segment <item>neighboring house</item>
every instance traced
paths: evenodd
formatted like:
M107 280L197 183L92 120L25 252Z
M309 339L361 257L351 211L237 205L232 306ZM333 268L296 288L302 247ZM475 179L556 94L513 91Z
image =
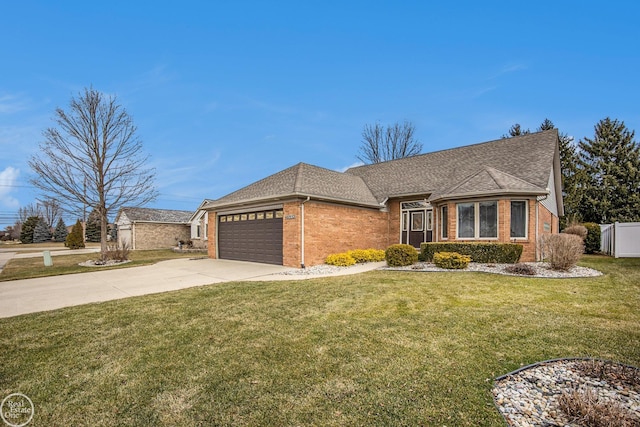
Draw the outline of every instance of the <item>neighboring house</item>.
M179 241L188 241L190 237L190 225L189 221L193 211L186 211L144 208L122 207L116 217L115 223L117 227L118 244L122 246L126 244L129 248L134 250L170 248L177 246Z
M203 203L200 209L208 212L208 257L270 263L296 267L321 264L328 254L359 248L385 248L394 243L408 243L418 248L422 242L439 241L493 242L515 242L524 245L522 261L538 260L541 235L558 232L558 217L563 215L558 134L556 129L517 137L508 138L375 164L351 168L345 172L338 172L303 163L293 166L216 200Z
M204 205L211 202L211 200L205 199L198 208L195 213L193 213L189 221L190 223L190 238L195 249L196 248L206 248L208 239L208 212L202 208Z

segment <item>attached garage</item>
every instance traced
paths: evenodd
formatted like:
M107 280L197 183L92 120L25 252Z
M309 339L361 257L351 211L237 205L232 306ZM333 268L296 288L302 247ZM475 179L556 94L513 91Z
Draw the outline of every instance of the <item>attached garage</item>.
M246 212L223 214L218 214L218 258L223 259L236 260L283 265L283 209L271 209Z

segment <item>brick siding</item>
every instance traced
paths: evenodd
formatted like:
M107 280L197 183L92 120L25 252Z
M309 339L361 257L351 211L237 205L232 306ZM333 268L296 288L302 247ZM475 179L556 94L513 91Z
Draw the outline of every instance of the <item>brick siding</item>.
M177 224L147 223L142 223L138 222L133 224L132 231L133 247L137 250L160 249L171 248L176 246L179 240L186 241L190 239L190 229L189 225Z

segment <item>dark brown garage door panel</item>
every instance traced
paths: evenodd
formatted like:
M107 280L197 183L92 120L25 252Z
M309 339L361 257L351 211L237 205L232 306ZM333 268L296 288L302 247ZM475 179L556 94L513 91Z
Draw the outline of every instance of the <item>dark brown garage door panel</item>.
M283 265L282 217L278 218L274 215L268 219L261 215L241 214L243 215L230 215L220 218L218 222L218 235L219 257L223 259L248 261ZM250 220L247 218L258 218L262 217L265 219L254 219Z

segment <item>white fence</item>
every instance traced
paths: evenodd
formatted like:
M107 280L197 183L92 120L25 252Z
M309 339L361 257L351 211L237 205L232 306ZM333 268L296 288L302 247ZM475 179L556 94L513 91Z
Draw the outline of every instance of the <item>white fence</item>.
M601 224L601 251L617 258L640 257L640 222L628 223L616 223L612 224Z

